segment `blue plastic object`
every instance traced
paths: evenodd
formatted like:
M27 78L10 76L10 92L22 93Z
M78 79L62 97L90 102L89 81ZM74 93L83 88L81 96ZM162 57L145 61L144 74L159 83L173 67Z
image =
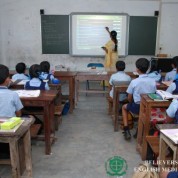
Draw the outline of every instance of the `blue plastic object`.
M53 84L60 84L60 80L56 78L55 77L52 81Z

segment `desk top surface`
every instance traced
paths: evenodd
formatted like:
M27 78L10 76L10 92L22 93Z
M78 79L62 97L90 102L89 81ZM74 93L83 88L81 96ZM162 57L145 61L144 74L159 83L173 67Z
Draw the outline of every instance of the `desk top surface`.
M34 123L35 119L33 117L30 117L26 118L21 118L24 120L22 124L20 126L15 132L12 132L10 131L11 132L5 131L6 132L0 131L0 137L11 137L12 135L12 137L21 135L22 134L28 130L30 126Z

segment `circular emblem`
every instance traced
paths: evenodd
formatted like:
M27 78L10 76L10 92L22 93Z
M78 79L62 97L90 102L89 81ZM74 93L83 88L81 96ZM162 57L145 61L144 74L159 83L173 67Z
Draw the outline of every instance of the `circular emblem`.
M122 157L116 156L113 157L108 159L105 164L106 171L108 175L113 176L121 176L126 174L127 166L127 164L126 159L125 161Z

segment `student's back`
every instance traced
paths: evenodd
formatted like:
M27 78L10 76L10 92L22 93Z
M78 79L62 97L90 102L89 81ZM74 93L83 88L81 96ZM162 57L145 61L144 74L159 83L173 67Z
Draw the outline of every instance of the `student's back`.
M128 84L131 80L131 77L124 72L125 68L125 62L123 61L118 61L117 60L116 65L117 72L111 75L109 82L110 85L112 86L112 85L117 83L119 86L119 82L128 82ZM120 96L119 100L122 101L125 99L126 99L127 95L125 94L120 94ZM110 97L113 98L113 86L110 92Z
M26 67L25 63L21 62L22 63L18 63L16 66L16 68L17 74L14 74L12 77L13 80L19 80L17 79L24 80L29 80L29 76L25 74Z
M40 66L37 64L35 64L31 66L29 70L29 72L31 79L30 81L26 82L25 87L25 89L30 90L49 90L49 87L47 82L43 82L40 78L39 80L40 70Z
M47 80L51 82L53 82L51 81L55 78L54 77L50 72L50 63L47 61L42 61L40 64L40 68L41 72L39 77L41 77L39 78L43 80Z
M172 79L172 82L175 78L177 71L176 66L177 68L178 60L178 56L176 56L172 58L171 63L173 69L171 70L173 71L171 71L167 73L166 72L165 81L171 81Z

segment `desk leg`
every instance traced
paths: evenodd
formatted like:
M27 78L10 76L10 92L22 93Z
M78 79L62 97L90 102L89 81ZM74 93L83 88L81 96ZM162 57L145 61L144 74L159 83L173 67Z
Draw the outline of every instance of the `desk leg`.
M44 132L45 136L45 152L48 156L49 155L51 154L51 150L50 135L51 126L50 117L50 110L48 106L50 105L47 103L45 103L44 112L44 130L45 134Z
M20 166L19 155L18 142L17 140L13 138L14 139L11 139L9 144L10 150L11 163L12 169L12 178L19 178L20 176Z
M26 170L28 176L31 177L32 177L32 166L31 151L31 142L30 131L28 130L25 135L23 139L24 144L25 156Z
M73 98L74 100L74 91L73 80L72 77L69 81L69 97L70 105L70 109L69 110L71 114L73 111L74 105L73 101L74 103Z
M162 138L162 135L160 135L160 139L159 154L159 160L166 160L166 157L167 147L168 149L167 145ZM165 168L165 164L159 164L160 171L161 169L162 171L164 166Z
M118 93L120 92L114 92L114 98L113 96L114 99L113 100L114 104L113 102L114 108L114 130L115 132L118 131L118 122L119 108L119 97Z
M143 131L143 136L142 141L143 143L142 148L142 152L141 154L142 160L146 160L147 151L148 145L146 140L146 136L149 135L150 125L151 112L151 108L149 107L146 108L146 113L145 118L146 116L145 121L145 123Z

